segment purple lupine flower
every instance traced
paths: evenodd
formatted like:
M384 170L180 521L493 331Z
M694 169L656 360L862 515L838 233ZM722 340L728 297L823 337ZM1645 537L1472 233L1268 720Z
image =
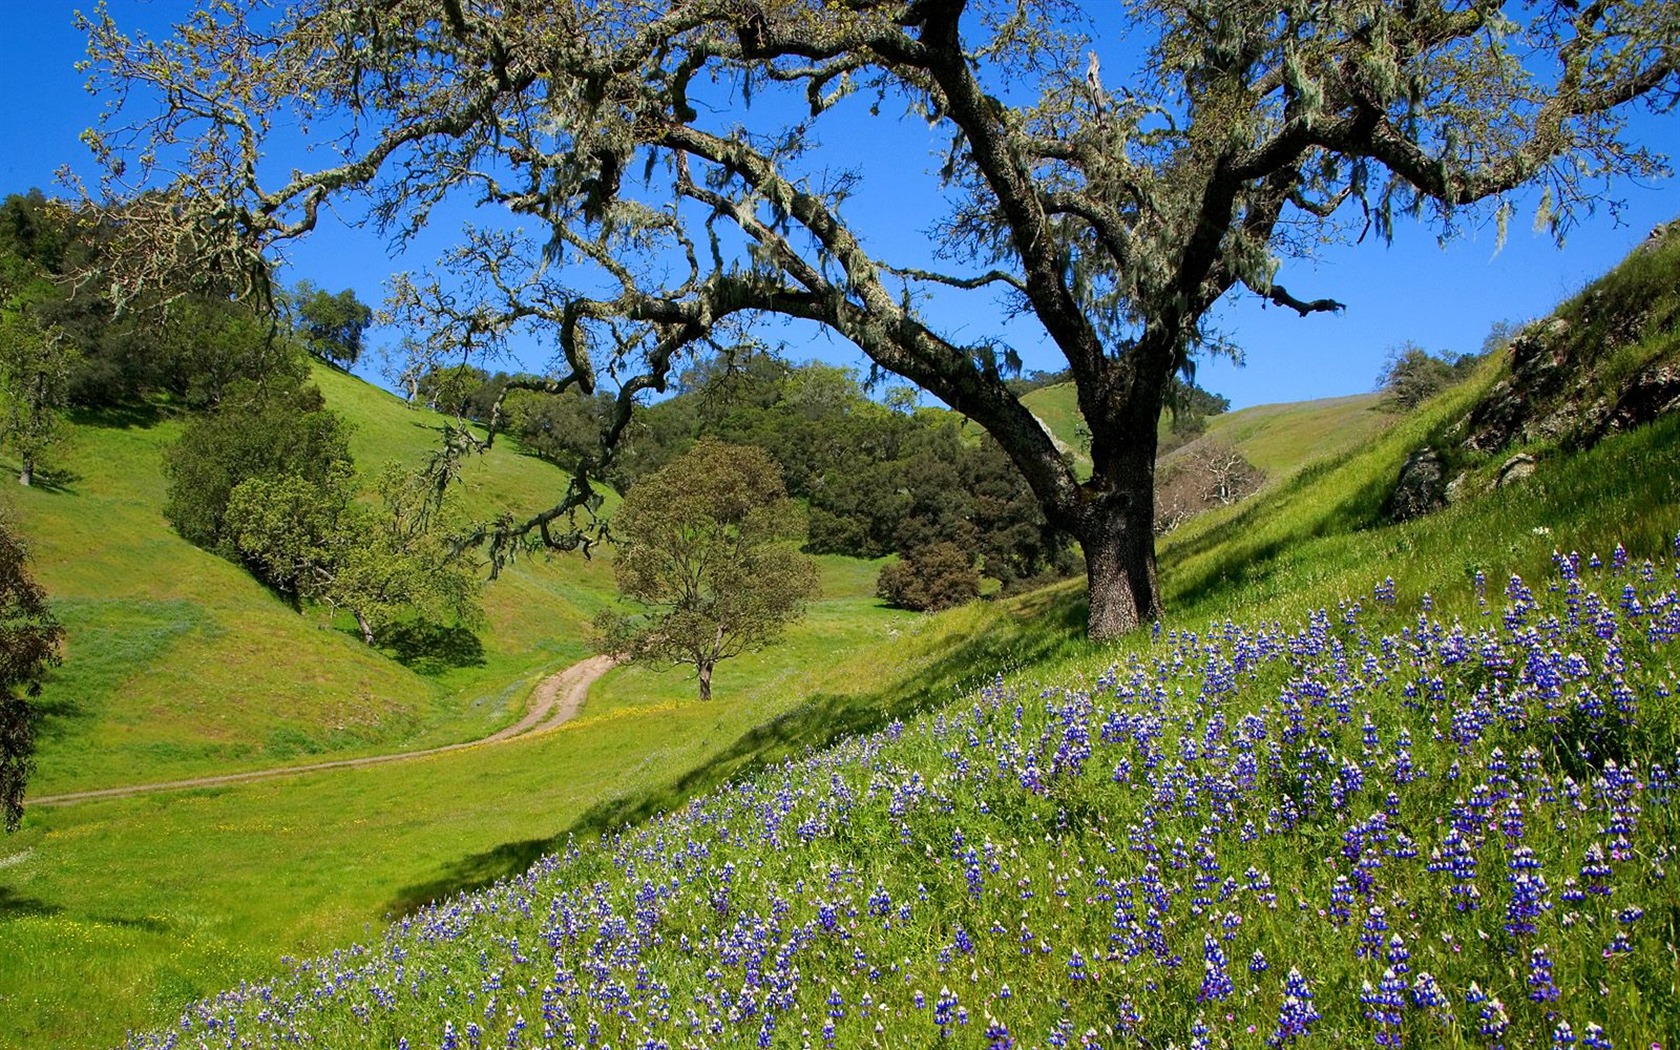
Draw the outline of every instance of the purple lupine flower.
M1292 968L1286 978L1284 999L1280 1007L1276 1028L1268 1040L1268 1045L1274 1047L1284 1046L1310 1034L1311 1026L1319 1020L1321 1015L1314 1007L1310 988L1297 969Z
M1376 1044L1381 1047L1400 1045L1400 1029L1403 1019L1405 985L1391 968L1385 972L1378 987L1374 988L1368 980L1363 982L1360 1000L1366 1007L1364 1016L1377 1024Z
M1198 995L1198 1001L1203 1002L1224 1000L1234 992L1234 986L1226 971L1226 957L1217 940L1210 935L1204 935L1204 977Z
M1373 904L1369 910L1367 918L1362 927L1355 953L1356 958L1375 958L1381 953L1384 940L1382 935L1389 930L1385 910L1379 905Z
M1557 1000L1561 994L1552 977L1552 965L1546 945L1538 945L1531 951L1529 973L1527 978L1528 996L1530 1000L1540 1004Z
M1465 996L1467 1005L1478 1008L1477 1020L1479 1032L1495 1046L1501 1046L1500 1042L1509 1026L1509 1019L1502 1002L1496 997L1490 997L1482 991L1476 982L1472 982Z
M956 996L946 987L942 987L936 1002L932 1020L941 1030L941 1038L947 1037L953 1020L954 1011L958 1003Z
M1398 974L1406 974L1409 970L1409 962L1410 954L1401 935L1396 932L1390 938L1385 958L1385 963Z
M1426 971L1418 974L1412 983L1410 995L1412 1004L1415 1008L1424 1010L1444 1022L1449 1022L1453 1019L1449 1009L1450 1002L1431 973Z

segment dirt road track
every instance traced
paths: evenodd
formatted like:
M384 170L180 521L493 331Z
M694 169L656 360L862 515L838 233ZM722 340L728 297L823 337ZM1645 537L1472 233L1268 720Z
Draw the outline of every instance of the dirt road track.
M27 799L26 805L62 805L97 799L124 797L147 793L232 784L325 770L363 767L433 755L507 741L560 726L575 716L592 684L616 664L611 656L596 656L577 663L543 680L532 693L525 716L520 721L485 738L417 751L354 758L149 784L77 792Z

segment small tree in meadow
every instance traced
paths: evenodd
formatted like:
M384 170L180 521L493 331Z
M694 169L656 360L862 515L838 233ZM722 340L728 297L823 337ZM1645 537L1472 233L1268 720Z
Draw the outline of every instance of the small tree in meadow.
M615 570L620 596L642 607L636 615L606 611L596 620L603 650L637 661L694 666L701 700L710 700L714 667L721 660L771 645L788 625L801 617L819 589L815 561L798 551L806 533L803 510L786 495L779 468L764 450L704 439L664 468L636 483L611 521L618 543Z

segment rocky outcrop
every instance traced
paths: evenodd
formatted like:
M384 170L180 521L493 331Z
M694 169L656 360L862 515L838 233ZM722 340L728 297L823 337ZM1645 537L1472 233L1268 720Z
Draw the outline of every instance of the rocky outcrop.
M1536 458L1527 454L1518 454L1507 460L1500 468L1495 478L1494 488L1505 488L1523 481L1535 473L1537 466Z
M1553 318L1527 326L1509 343L1510 371L1459 424L1465 449L1490 454L1515 443L1543 441L1574 448L1588 447L1611 433L1645 424L1666 413L1680 410L1680 366L1673 354L1648 362L1630 377L1613 374L1616 351L1667 332L1677 323L1672 308L1659 315L1657 303L1665 299L1672 303L1675 276L1671 269L1653 268L1646 262L1642 270L1614 272ZM1680 240L1679 220L1656 227L1629 260L1663 251Z
M1567 387L1574 371L1570 355L1569 322L1560 317L1524 328L1509 344L1510 370L1472 410L1460 426L1469 433L1462 443L1468 449L1484 453L1494 452L1518 440L1534 440L1538 421L1544 416L1540 409L1555 400ZM1547 426L1557 426L1562 421L1547 419Z
M1411 453L1402 469L1398 483L1390 498L1388 509L1389 517L1396 521L1406 521L1432 512L1447 504L1447 481L1444 461L1440 454L1429 446Z
M1388 504L1391 518L1405 520L1467 496L1476 484L1470 475L1456 473L1452 465L1466 454L1489 457L1515 445L1536 444L1575 449L1591 446L1608 435L1641 426L1680 409L1680 308L1675 291L1680 282L1680 220L1657 226L1625 263L1549 318L1527 325L1507 344L1509 370L1463 418L1436 441L1447 454L1425 447L1410 456ZM1507 459L1492 478L1491 489L1517 484L1535 470L1535 457L1522 452Z
M1621 394L1607 410L1596 415L1588 436L1594 441L1610 433L1631 429L1652 421L1665 414L1680 411L1680 364L1662 363L1642 370L1622 388Z

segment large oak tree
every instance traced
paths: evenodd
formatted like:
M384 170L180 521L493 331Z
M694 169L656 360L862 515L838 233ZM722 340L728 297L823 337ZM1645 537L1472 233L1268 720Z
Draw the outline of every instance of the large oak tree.
M501 521L488 531L495 542L576 542L557 522L595 497L590 487L640 392L663 388L674 362L718 331L771 315L821 324L987 428L1019 467L1053 525L1079 538L1088 562L1091 635L1110 637L1159 614L1152 526L1156 423L1174 375L1191 366L1213 305L1229 293L1253 295L1303 315L1337 308L1332 289L1291 290L1283 264L1313 243L1388 234L1406 216L1450 230L1471 212L1505 219L1513 190L1544 186L1543 218L1560 228L1614 176L1661 167L1623 137L1630 103L1674 101L1680 5L1654 0L1353 0L1144 0L1091 7L1092 31L1106 39L1123 19L1133 68L1105 79L1077 6L1045 0L503 0L311 0L276 13L237 2L196 18L171 42L133 41L101 14L88 22L94 81L123 103L91 138L116 182L160 191L134 200L116 283L133 288L186 260L260 276L262 250L308 231L331 198L356 199L397 238L422 229L436 204L459 191L520 220L468 231L449 259L459 280L403 279L395 286L394 313L426 334L423 355L498 350L521 326L548 325L561 349L552 385L593 388L603 367L619 378L619 411L559 507L528 521ZM924 118L946 146L936 168L949 211L930 220L936 257L894 258L848 209L865 110L881 119ZM1033 318L1067 362L1091 436L1092 477L1082 483L1005 382L1012 351L937 322L927 302L964 292ZM339 132L318 167L274 173L264 157L275 128ZM909 156L891 177L912 178L924 159Z

